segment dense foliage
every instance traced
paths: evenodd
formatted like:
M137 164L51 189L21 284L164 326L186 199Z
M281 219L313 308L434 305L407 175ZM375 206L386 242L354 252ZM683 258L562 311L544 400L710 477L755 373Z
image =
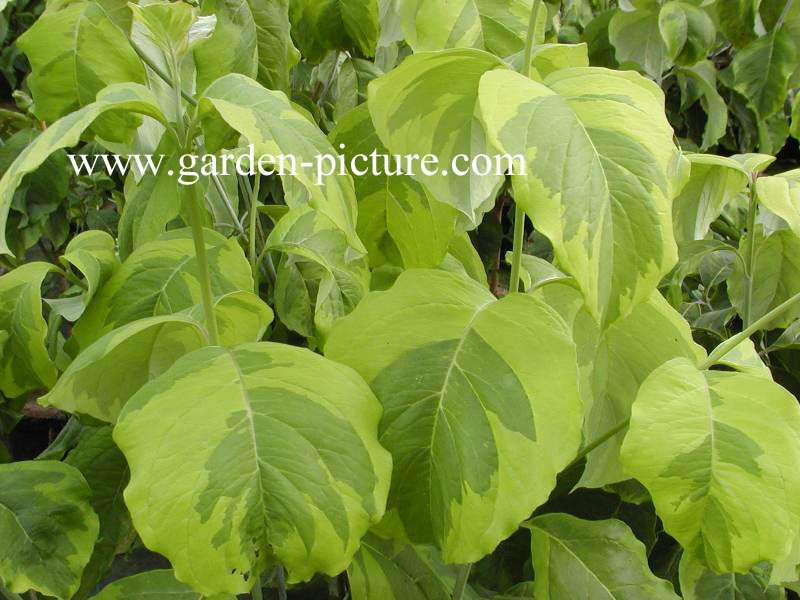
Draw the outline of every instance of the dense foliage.
M800 357L800 0L203 0L199 3L113 0L0 0L0 68L10 89L0 124L0 598L229 598L238 595L365 600L588 599L777 600L800 590ZM184 154L244 153L251 144L257 154L290 155L311 163L318 154L436 154L444 164L459 154L523 155L525 174L460 177L455 174L325 175L301 164L295 176L200 175L196 185L182 185L173 172ZM76 175L68 155L164 154L163 170Z

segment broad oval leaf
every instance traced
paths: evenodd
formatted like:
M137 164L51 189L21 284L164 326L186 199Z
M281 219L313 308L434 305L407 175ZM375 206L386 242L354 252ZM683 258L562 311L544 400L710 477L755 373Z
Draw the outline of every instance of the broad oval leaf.
M115 422L124 405L145 383L163 373L179 358L207 344L206 334L196 320L180 315L169 315L141 319L120 327L108 333L82 351L64 372L50 392L39 400L42 404L56 407L68 412L88 415L105 422Z
M55 122L22 151L0 180L0 254L11 254L5 238L5 231L8 213L14 193L25 175L36 170L51 154L60 149L76 145L84 131L101 115L117 111L143 114L165 123L166 119L161 112L157 100L147 88L136 84L116 84L106 88L98 94L96 101L74 112Z
M42 315L41 287L46 275L55 269L49 263L33 262L21 266L0 277L0 333L5 333L5 341L0 347L0 392L11 399L37 388L50 388L56 381L57 371L49 356L45 343L47 335L47 324Z
M678 65L691 66L706 58L716 40L716 32L713 22L708 14L703 10L686 2L677 1L664 4L661 8L659 14L659 28L667 49L668 56Z
M354 600L451 600L456 576L456 567L445 565L436 549L428 546L413 546L382 538L370 533L362 542L361 547L348 570L348 578Z
M554 311L529 295L513 294L497 301L487 290L465 276L441 271L412 270L404 272L389 291L371 293L351 315L337 322L325 347L326 356L355 368L371 386L384 408L379 440L393 455L395 470L386 517L379 530L388 535L441 548L445 562L472 562L489 553L544 501L555 484L555 476L573 458L580 440L580 402L575 349L563 320Z
M796 65L797 52L790 33L782 29L776 29L768 34L755 40L736 54L732 63L733 87L745 97L760 119L765 119L773 115L782 107L788 93L789 79Z
M771 212L784 220L795 235L800 238L800 168L773 176L759 177L755 183L755 190L759 202Z
M169 600L234 600L236 596L225 594L206 596L194 591L187 585L177 580L172 570L156 570L144 572L117 580L104 587L100 593L92 597L95 600L151 600L155 598L169 598Z
M35 101L35 111L42 120L51 122L80 107L93 102L100 89L115 83L146 83L145 69L122 28L125 19L130 26L130 12L123 1L100 2L93 0L64 3L53 3L16 42L30 60L32 72L27 81Z
M91 491L90 503L99 519L99 534L89 562L83 572L80 587L75 598L86 598L106 575L116 555L126 551L135 539L136 535L127 509L124 504L122 493L128 481L129 473L125 458L113 442L111 425L101 427L85 427L81 430L75 447L69 451L65 462L79 470L85 479Z
M406 176L376 175L365 169L354 174L355 191L358 198L358 233L368 250L368 256L371 266L378 267L388 262L408 268L434 268L440 265L455 234L454 227L457 213L454 208L430 198L420 184ZM369 156L374 151L380 155L389 154L376 134L367 105L362 104L341 119L330 136L333 143L346 145L343 152L352 157L359 155Z
M306 203L324 214L347 234L349 243L356 250L363 253L364 249L356 233L356 201L351 178L347 175L317 173L315 167L318 156L336 157L336 153L331 144L317 127L291 105L285 94L265 89L255 81L242 75L232 74L219 79L208 88L200 100L200 113L203 117L208 145L213 151L231 139L231 129L241 134L252 144L256 155L268 155L277 159L281 156L292 156L296 159L295 177L303 189L303 194L287 194L286 201L292 208Z
M89 504L91 493L86 482L77 469L63 463L52 461L27 461L0 466L0 539L4 540L0 548L0 580L10 591L22 594L30 589L64 600L71 598L80 585L81 575L89 559L99 531L98 518Z
M366 258L349 248L346 234L322 213L307 206L301 206L291 210L280 219L266 241L265 247L282 255L278 271L275 293L277 310L283 322L292 329L309 337L316 334L323 340L337 319L351 312L369 290L370 275ZM295 285L305 288L304 293L296 294Z
M535 517L528 525L532 533L532 551L535 574L534 592L537 600L565 600L577 598L596 600L679 600L670 583L655 576L649 569L645 546L634 535L625 523L617 520L586 521L567 514L555 513Z
M193 241L189 230L176 230L167 233L158 240L143 245L129 256L96 295L75 327L70 342L72 348L83 349L107 333L120 326L143 318L176 313L192 307L201 302L199 274ZM227 239L214 231L206 230L204 235L211 274L211 288L215 297L242 290L251 291L254 285L249 264L236 239Z
M745 572L762 560L777 561L788 555L800 527L800 477L794 467L800 459L800 409L795 398L784 389L770 380L741 373L698 370L694 363L684 358L677 358L656 369L642 385L633 408L630 427L622 447L622 461L627 472L647 487L666 530L693 556L716 572Z
M319 571L334 575L346 568L367 529L383 514L391 467L390 457L376 441L380 407L364 382L351 370L304 349L271 343L243 345L231 350L215 347L201 349L180 359L171 369L142 388L127 404L113 432L131 468L131 481L124 495L137 529L145 545L170 559L178 579L205 594L249 592L253 580L265 569L271 554L287 568L290 581L303 581Z
M704 239L707 235L711 224L720 216L726 205L735 200L738 195L746 191L749 180L748 174L739 162L728 158L705 154L692 154L687 157L691 164L690 178L674 201L672 207L675 236L678 242Z
M575 278L585 296L590 313L603 322L628 313L636 304L647 299L678 258L669 210L678 178L679 153L672 140L673 132L664 115L662 90L637 74L589 67L558 70L539 84L509 70L488 71L480 82L481 115L493 144L509 154L525 156L527 164L525 175L514 175L515 199L526 211L536 227L552 241L559 267Z
M734 573L718 574L711 571L701 563L695 560L689 555L684 554L680 562L679 573L681 590L684 600L785 600L785 594L779 586L770 584L771 565L767 563L761 563L746 573Z
M659 79L664 71L672 65L669 55L667 45L662 36L660 24L660 7L656 2L648 6L644 6L632 12L617 10L610 19L608 29L609 40L614 47L616 59L622 67L636 67L653 79Z
M399 67L371 83L368 91L370 113L380 140L392 154L427 156L431 154L438 157L440 168L447 170L457 155L494 154L477 114L478 88L481 77L488 71L507 68L499 58L485 52L469 49L456 49L442 52L417 54L404 60ZM491 209L504 177L492 174L482 177L472 174L460 177L454 173L425 176L419 163L409 176L424 186L436 200L453 206L463 214L462 219L469 230L478 226L484 213Z
M290 13L294 37L304 56L313 62L319 62L328 50L347 50L356 49L366 56L374 56L379 34L379 0L292 0L290 4Z

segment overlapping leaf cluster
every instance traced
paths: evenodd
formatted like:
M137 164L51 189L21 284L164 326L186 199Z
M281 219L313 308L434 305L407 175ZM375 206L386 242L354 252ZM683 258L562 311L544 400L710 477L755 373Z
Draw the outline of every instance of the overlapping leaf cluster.
M800 328L800 174L770 170L770 154L721 155L727 149L778 152L787 138L798 65L797 5L720 0L628 0L615 3L525 0L255 0L185 3L80 0L52 3L16 44L29 59L30 116L15 120L14 151L0 182L0 433L12 429L25 402L71 415L60 435L36 460L14 460L0 439L0 596L33 592L56 598L233 597L275 586L279 594L323 575L354 600L477 598L780 598L800 581L800 409L790 389ZM119 225L110 232L74 224L64 250L42 225L18 244L19 214L33 214L50 172L66 173L66 150L164 154L167 163L158 173L132 171L112 181ZM329 175L317 186L315 156L344 154L436 154L444 165L460 154L521 156L525 172L466 176L420 173ZM299 168L293 176L200 173L197 184L185 187L170 171L183 153L244 153L251 144L256 155L295 155ZM172 569L143 572L98 589L114 559L137 543L169 560ZM497 280L502 244L485 251L485 232L514 213L508 284ZM684 108L699 103L707 115L700 133L666 115L674 80ZM699 153L720 143L720 155Z

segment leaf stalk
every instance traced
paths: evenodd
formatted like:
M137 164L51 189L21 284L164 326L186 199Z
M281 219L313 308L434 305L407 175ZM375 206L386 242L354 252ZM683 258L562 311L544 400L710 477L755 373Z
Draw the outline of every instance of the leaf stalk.
M463 600L469 577L472 566L471 562L466 564L460 565L458 567L453 594L453 600Z

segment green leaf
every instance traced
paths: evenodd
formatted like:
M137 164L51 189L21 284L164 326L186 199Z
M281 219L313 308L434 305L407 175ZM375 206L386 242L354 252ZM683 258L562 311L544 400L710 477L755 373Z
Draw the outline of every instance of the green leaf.
M616 51L616 58L622 67L633 66L654 79L660 79L662 75L671 65L668 50L661 33L659 6L655 5L628 12L619 10L614 14L609 23L609 39Z
M291 70L300 61L300 53L294 45L290 33L291 27L289 17L289 10L290 0L249 0L249 5L256 28L258 55L258 65L257 78L258 82L270 89L283 91L288 94L291 89Z
M765 239L762 226L757 226L755 233L756 245L751 273L746 272L743 258L734 262L732 272L728 280L728 294L733 305L747 323L752 323L800 291L800 239L792 232L788 230L777 231ZM784 328L800 316L800 308L795 306L770 323L767 329ZM745 235L740 242L739 257L750 256L753 235Z
M707 116L707 120L699 150L704 151L713 146L724 136L727 130L728 118L728 111L726 103L717 90L716 79L716 69L712 61L702 61L689 68L678 68L677 73L679 83L691 80L697 87L701 95L700 101ZM686 87L686 83L682 83L682 90ZM683 104L682 109L689 108Z
M91 495L88 485L77 469L66 464L52 461L27 461L0 466L0 537L3 541L0 551L0 582L11 591L21 594L30 589L64 600L69 599L78 589L82 572L90 557L99 529L98 518L89 504Z
M755 191L760 204L774 214L783 219L795 235L800 237L800 168L773 176L759 177L755 183Z
M795 139L800 140L800 95L796 95L792 108L791 125L791 134Z
M104 335L118 327L146 317L174 314L201 303L201 297L198 266L191 234L189 230L176 230L167 233L158 240L141 246L119 267L96 295L75 327L70 342L73 348L84 349ZM249 264L236 239L227 239L215 232L206 229L205 240L211 274L211 285L214 296L219 297L232 292L253 289L253 281Z
M169 62L177 62L189 51L190 45L196 38L192 30L197 18L194 8L189 3L168 2L164 0L157 0L145 5L129 4L133 14L133 23L134 29L139 31L158 47L162 51ZM200 40L206 38L209 32L205 28L201 22Z
M523 50L532 8L532 0L456 0L452 2L442 2L435 0L399 0L398 10L405 39L415 52L443 50L449 48L473 48L484 49L498 57L506 57ZM537 26L537 40L543 39L547 10L542 8L539 12Z
M425 156L431 154L438 156L440 168L447 169L457 155L494 154L477 114L478 88L481 76L488 71L506 68L500 59L481 51L466 48L434 53L423 53L408 58L388 74L372 82L369 87L369 108L375 128L381 141L392 154ZM425 176L418 161L409 176L424 186L434 199L452 205L462 213L461 219L467 229L474 229L480 223L483 213L491 209L504 177L491 174L483 178L472 173L462 177L453 173Z
M214 312L216 319L220 345L228 347L233 347L240 344L261 341L268 327L274 319L274 314L271 308L259 297L249 291L240 290L229 293L215 299L214 306ZM204 316L202 304L198 304L186 311L193 319L199 323L203 322Z
M35 110L40 119L50 122L94 101L99 91L110 84L127 82L144 84L146 80L144 67L125 34L119 13L125 13L130 24L130 12L123 0L86 1L51 3L43 15L36 20L32 27L17 39L17 46L28 56L33 73L26 79L35 101Z
M691 164L690 178L680 193L673 201L672 212L676 239L679 243L706 238L712 223L718 218L726 206L747 190L749 179L747 171L737 162L728 158L704 154L691 154L687 156Z
M50 388L56 381L57 371L51 360L45 345L47 334L47 324L42 315L41 286L45 277L53 270L52 265L40 262L33 262L21 266L0 277L0 332L6 333L0 360L0 392L7 397L13 398L38 388Z
M763 0L718 0L709 7L715 16L718 27L723 35L733 43L734 47L741 48L756 38L756 21L759 17L759 7Z
M565 514L555 513L536 517L528 523L532 533L533 563L536 575L534 592L537 600L560 600L570 598L590 598L594 600L625 600L637 598L652 600L679 600L670 583L654 576L648 566L646 549L623 522L615 520L587 521Z
M745 97L749 105L761 119L766 119L779 111L785 102L788 91L789 79L795 67L797 54L791 35L786 30L780 29L772 32L752 42L735 55L731 66L733 74L733 88Z
M87 482L91 491L91 505L99 519L99 535L90 560L83 572L80 589L75 597L86 599L106 575L116 554L126 551L135 538L135 534L128 511L123 502L122 492L129 479L128 467L124 457L112 440L112 427L107 426L95 428L87 427L81 430L77 445L69 453L65 462L79 470Z
M741 343L732 350L719 359L718 364L723 365L740 372L767 379L772 380L772 375L770 370L764 363L758 353L752 340L748 339Z
M376 175L366 169L366 164L358 163L359 172L354 174L355 190L359 205L357 230L367 249L371 266L376 267L388 262L409 268L435 268L441 263L455 234L454 227L457 213L453 207L430 198L420 184L406 176ZM367 157L374 152L381 156L389 153L376 134L366 103L362 104L339 121L330 138L335 146L345 144L343 151L349 158L360 154Z
M370 533L362 542L361 547L348 570L348 578L351 588L353 600L371 600L380 598L382 600L451 600L456 573L456 568L443 563L439 554L434 548L426 546L414 546L380 538Z
M106 282L119 263L116 253L114 240L107 232L96 230L91 230L80 233L68 243L60 260L65 269L69 270L73 268L81 275L87 287L80 295L67 298L45 300L49 305L67 320L74 322L80 317L98 289Z
M584 43L579 44L542 44L534 47L531 57L531 77L538 81L542 81L554 72L563 69L577 67L589 67L588 46Z
M41 404L56 407L68 412L88 415L105 422L115 422L125 403L146 383L167 370L177 359L207 344L205 333L196 320L180 315L171 315L140 319L115 329L84 349L69 366L49 393L40 399Z
M680 562L680 584L684 600L783 600L785 596L781 588L769 584L771 567L768 563L760 563L746 573L731 573L719 575L708 569L701 563L693 559L690 555L684 554Z
M628 313L636 304L647 299L677 258L669 207L676 188L679 154L672 141L673 132L664 116L662 90L637 74L589 67L559 70L539 84L511 71L492 71L483 76L480 87L481 113L492 144L509 154L527 157L525 175L512 176L516 200L527 213L537 229L552 241L558 266L576 279L586 298L589 312L602 322Z
M291 210L278 222L266 241L265 247L282 255L275 292L276 308L281 319L286 325L309 338L316 331L323 340L336 320L351 312L369 290L370 276L366 258L353 252L348 245L346 234L322 213L307 206L301 206ZM293 293L292 282L301 282L306 292L300 295ZM305 318L299 319L293 317L299 312Z
M237 73L256 78L259 66L258 26L254 18L252 5L246 0L216 0L213 6L213 14L216 19L216 26L210 36L197 44L193 51L194 61L197 71L196 84L197 92L201 93L218 78L229 73ZM262 0L261 4L267 6L279 4L271 0Z
M329 50L346 50L355 49L367 56L374 56L379 36L379 13L378 0L292 0L289 5L293 36L304 57L313 62L319 62Z
M93 600L150 600L155 597L173 600L234 600L235 596L225 594L206 596L194 591L187 585L177 580L172 570L154 570L144 572L115 581L106 586L99 594L93 596Z
M33 172L55 151L76 145L84 131L101 115L114 111L140 113L166 123L165 118L158 107L158 102L149 90L137 84L119 84L106 88L100 92L96 101L72 113L52 124L28 146L19 155L0 180L0 254L10 254L10 250L6 242L5 233L8 213L15 191L26 174Z
M231 129L247 138L254 147L254 155L293 156L296 160L296 180L302 187L302 193L295 195L287 193L286 202L291 207L307 204L324 214L346 234L353 249L363 253L364 249L356 233L356 201L351 178L346 175L331 175L317 174L315 167L318 155L336 156L335 150L320 130L304 116L293 108L284 94L268 90L245 76L233 74L223 77L210 86L200 100L199 114L203 115L208 147L214 151L239 137Z
M203 594L247 592L273 556L286 567L291 582L309 579L316 571L336 575L347 567L367 529L383 514L391 465L389 456L376 441L380 407L366 385L353 371L304 349L271 343L246 344L231 350L218 347L201 349L180 359L171 369L142 388L127 404L114 430L114 438L131 467L131 482L124 494L136 528L147 547L168 557L178 578Z
M687 3L678 1L664 4L659 12L659 28L666 46L669 58L678 65L691 66L706 58L715 43L716 31L713 22L707 13L702 9Z
M626 471L647 487L666 530L689 554L717 573L745 572L762 560L779 561L788 554L800 527L800 478L793 466L800 458L800 410L794 397L781 387L766 379L736 372L700 371L691 360L677 358L663 365L649 376L640 389L633 410L630 427L622 447L622 460Z
M447 563L466 563L482 558L516 530L520 522L545 500L554 486L556 474L573 458L580 440L580 407L575 350L564 323L552 309L530 296L515 293L497 301L485 288L464 276L440 271L414 270L404 272L388 292L371 292L351 315L337 322L325 347L327 357L355 368L370 385L385 409L380 427L380 441L392 454L395 466L386 517L378 533L440 548Z

